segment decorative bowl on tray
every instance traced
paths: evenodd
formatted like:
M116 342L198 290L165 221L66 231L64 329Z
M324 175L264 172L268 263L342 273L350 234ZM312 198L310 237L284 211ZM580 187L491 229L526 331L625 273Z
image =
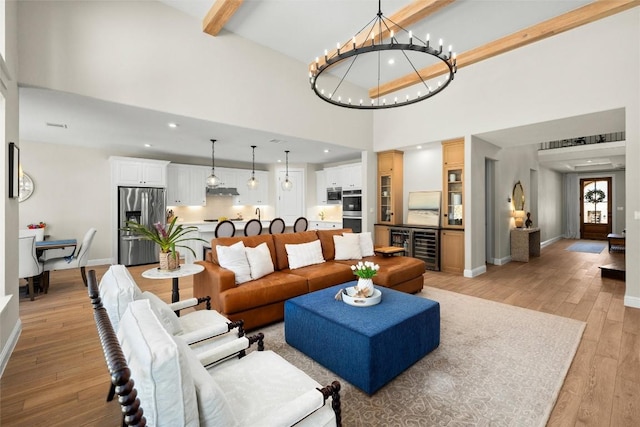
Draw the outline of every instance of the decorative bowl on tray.
M380 303L382 294L380 290L374 288L374 292L372 296L368 297L364 297L356 296L357 292L356 287L348 287L342 290L342 301L350 305L359 307L363 307L376 305Z

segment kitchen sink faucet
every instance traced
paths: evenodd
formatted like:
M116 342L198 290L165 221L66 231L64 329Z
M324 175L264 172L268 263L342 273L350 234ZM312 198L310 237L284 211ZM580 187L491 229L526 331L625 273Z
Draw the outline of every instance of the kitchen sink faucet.
M261 216L260 209L261 208L257 207L255 212L258 216L258 220L260 221L261 220Z

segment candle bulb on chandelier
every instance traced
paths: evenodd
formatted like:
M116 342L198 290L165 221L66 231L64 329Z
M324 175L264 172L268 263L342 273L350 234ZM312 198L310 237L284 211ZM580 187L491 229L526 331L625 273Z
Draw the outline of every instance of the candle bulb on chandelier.
M356 47L356 40L355 35L352 40L353 48L355 51Z
M325 59L325 63L327 60L328 52L325 48L324 55Z
M340 55L340 43L338 42L336 43L337 49L337 54Z
M394 39L394 30L391 30L390 33L390 42L393 43Z
M409 43L410 45L413 44L413 40L412 31L409 31Z
M426 35L426 46L429 47L430 43L430 35L428 32Z

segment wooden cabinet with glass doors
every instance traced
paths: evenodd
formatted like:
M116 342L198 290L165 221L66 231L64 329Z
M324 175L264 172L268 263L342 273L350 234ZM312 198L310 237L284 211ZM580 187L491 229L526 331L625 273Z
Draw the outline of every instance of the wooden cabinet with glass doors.
M443 201L442 212L441 253L440 261L442 271L452 273L464 273L464 253L464 138L454 140L442 142L443 158L443 192L442 197Z
M377 209L378 213L377 218L379 224L401 224L403 221L403 152L395 150L389 151L378 153L378 172L377 176L378 182Z

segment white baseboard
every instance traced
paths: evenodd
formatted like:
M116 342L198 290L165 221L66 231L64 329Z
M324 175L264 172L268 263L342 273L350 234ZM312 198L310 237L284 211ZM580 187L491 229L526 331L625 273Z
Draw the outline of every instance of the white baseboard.
M482 265L471 270L464 269L464 277L471 278L478 276L482 274L486 273L487 269L486 270L486 265Z
M18 341L22 328L22 324L19 317L8 339L6 344L2 350L0 354L0 376L1 378L7 365L10 357Z
M504 265L510 262L511 262L511 257L510 255L503 258L495 258L492 260L494 265Z
M625 296L624 299L624 305L628 307L636 308L640 308L640 298L638 297Z
M541 242L541 248L543 248L552 244L564 238L563 236L557 236L553 238L545 241L543 242Z

